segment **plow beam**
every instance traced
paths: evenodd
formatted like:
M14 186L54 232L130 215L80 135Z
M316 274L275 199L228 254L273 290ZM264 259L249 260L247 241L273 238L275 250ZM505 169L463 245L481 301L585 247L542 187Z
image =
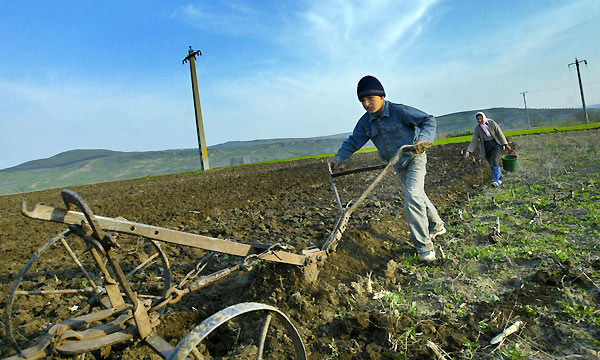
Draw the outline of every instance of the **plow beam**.
M183 232L165 228L119 219L104 217L95 215L99 226L103 230L142 236L148 238L168 243L181 245L243 257L254 254L258 254L271 246L270 244L254 243L247 243L210 237L202 235ZM70 225L78 225L87 220L83 213L37 204L32 211L28 211L26 202L21 200L21 213L28 218L50 221ZM279 250L276 250L262 258L265 260L301 266L306 263L306 256L296 254Z

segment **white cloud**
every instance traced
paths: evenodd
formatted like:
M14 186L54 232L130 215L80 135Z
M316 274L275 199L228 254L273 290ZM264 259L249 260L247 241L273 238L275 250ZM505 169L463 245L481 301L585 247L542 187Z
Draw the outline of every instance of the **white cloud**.
M403 80L396 69L401 61L401 55L419 35L422 26L428 23L428 13L438 1L376 1L367 5L357 1L332 0L307 2L305 9L297 12L294 19L288 18L278 35L278 44L288 51L290 62L253 72L244 77L238 76L211 82L211 94L204 98L208 104L216 104L214 113L208 106L206 118L238 131L236 138L249 139L275 137L296 137L326 135L333 133L350 131L362 110L355 96L356 81L367 73L387 79ZM394 87L391 80L389 86Z
M242 1L198 2L182 6L173 12L172 18L181 18L192 26L213 33L237 36L256 36L262 34L268 29L270 14L263 11Z
M390 100L407 103L438 115L457 111L496 106L522 106L518 91L525 90L519 80L525 77L519 71L542 78L541 67L551 65L544 51L565 41L566 33L574 27L598 16L600 9L591 1L572 2L564 6L506 22L503 28L486 30L490 34L478 43L471 43L472 51L483 53L481 58L461 57L459 52L450 62L436 61L436 55L432 53L427 66L403 59L423 34L421 30L432 22L439 1L376 1L368 3L340 0L306 2L305 10L298 11L295 20L288 19L277 40L292 56L291 64L261 70L241 78L230 78L214 86L214 92L236 104L225 112L218 111L210 114L221 123L233 124L244 130L239 132L242 138L301 136L315 136L351 130L361 111L354 94L357 79L366 74L372 74L382 79ZM564 95L548 96L551 102L538 106L565 106L567 100ZM532 63L533 70L521 69L526 62ZM525 37L522 33L525 28L529 29ZM533 81L528 86L537 86ZM210 100L218 103L217 97Z
M340 64L367 64L383 66L390 66L396 62L401 54L419 34L422 26L427 20L427 12L439 1L435 0L409 1L374 1L367 4L362 1L336 0L308 2L305 10L299 12L297 21L290 25L280 36L280 44L290 44L298 55L304 58L315 58L331 67L335 67Z
M497 29L479 43L474 43L472 48L479 49L484 56L473 59L468 57L458 58L451 63L440 64L428 77L425 83L433 88L438 84L442 85L439 89L452 97L453 90L462 96L469 93L470 95L456 101L454 107L447 107L443 113L465 110L471 108L494 106L522 106L522 99L517 93L532 88L560 90L547 92L543 95L529 94L528 105L535 107L553 107L580 106L580 101L572 95L572 89L568 88L571 83L566 66L572 55L565 56L571 47L578 48L577 44L585 45L587 40L578 38L573 29L600 16L600 8L597 1L584 0L569 3L561 7L518 19L501 29Z
M545 50L566 39L569 30L581 24L596 18L600 15L600 7L598 1L592 0L584 0L571 2L561 7L527 17L513 23L510 27L491 36L487 41L494 46L489 47L490 51L495 49L494 54L491 58L492 62L491 66L486 67L486 71L493 71L497 73L505 73L510 71L529 56L534 57L541 53L544 57Z

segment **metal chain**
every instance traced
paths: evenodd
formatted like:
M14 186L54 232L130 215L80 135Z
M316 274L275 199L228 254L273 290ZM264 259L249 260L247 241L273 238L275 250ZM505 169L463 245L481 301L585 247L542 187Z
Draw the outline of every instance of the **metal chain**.
M216 252L210 252L209 254L204 257L196 264L195 268L188 273L177 286L181 290L185 285L188 280L191 280L197 277L203 269L207 266L208 262L210 259L215 253Z

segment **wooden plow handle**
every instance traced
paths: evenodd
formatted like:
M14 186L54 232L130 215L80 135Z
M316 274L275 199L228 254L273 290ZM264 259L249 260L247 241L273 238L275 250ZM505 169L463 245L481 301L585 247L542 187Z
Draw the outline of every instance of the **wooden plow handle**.
M351 214L365 199L372 191L375 187L400 159L405 152L410 152L421 153L431 147L433 143L420 143L418 144L405 145L399 148L393 158L389 161L387 165L379 165L362 168L336 173L332 172L330 164L328 164L328 174L340 214L331 233L322 248L328 254L335 250L336 244L341 238L349 220ZM343 207L337 189L333 180L334 177L352 174L379 169L384 168L379 174L353 204Z

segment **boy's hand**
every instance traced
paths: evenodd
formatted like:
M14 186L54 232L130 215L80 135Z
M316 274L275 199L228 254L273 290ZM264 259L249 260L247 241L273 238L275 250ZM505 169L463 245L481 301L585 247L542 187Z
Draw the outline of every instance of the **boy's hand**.
M416 154L420 154L426 151L427 146L417 146L415 151L413 152ZM423 144L426 143L422 140L418 140L412 145L416 145Z
M469 158L470 154L469 150L468 152L467 150L464 155L464 156L466 159Z
M327 160L332 172L336 170L339 166L339 162L335 159L334 159Z

